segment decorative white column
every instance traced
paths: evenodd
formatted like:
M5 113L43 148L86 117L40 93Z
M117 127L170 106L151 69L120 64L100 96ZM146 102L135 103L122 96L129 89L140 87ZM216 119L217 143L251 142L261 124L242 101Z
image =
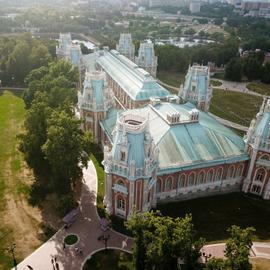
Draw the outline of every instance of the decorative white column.
M130 181L129 188L129 206L128 217L132 215L133 214L134 204L134 188L135 186L134 181Z
M249 188L252 181L251 177L252 175L252 174L255 164L258 150L253 148L251 159L249 165L249 167L248 174L245 180L244 181L242 191L246 193L250 192L249 191Z
M104 204L106 205L106 209L109 214L112 214L112 183L112 175L108 173L106 173L105 178L105 191Z

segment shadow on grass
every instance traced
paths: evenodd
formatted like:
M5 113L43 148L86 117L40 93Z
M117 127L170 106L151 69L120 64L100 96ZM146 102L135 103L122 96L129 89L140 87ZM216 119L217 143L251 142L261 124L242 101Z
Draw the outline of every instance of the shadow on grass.
M108 270L106 269L115 270L130 270L134 269L133 266L132 259L132 255L121 251L113 250L107 249L109 250L104 250L97 253L92 256L86 263L83 268L83 270L88 270L92 269L99 270Z
M253 196L243 194L239 192L225 195L222 195L188 201L177 202L164 205L159 205L158 208L164 215L168 215L174 217L179 217L189 213L191 213L193 217L193 222L195 226L198 236L205 237L207 241L218 241L225 240L228 236L227 229L233 225L238 225L244 228L252 225L256 230L256 240L270 240L270 202L258 198Z

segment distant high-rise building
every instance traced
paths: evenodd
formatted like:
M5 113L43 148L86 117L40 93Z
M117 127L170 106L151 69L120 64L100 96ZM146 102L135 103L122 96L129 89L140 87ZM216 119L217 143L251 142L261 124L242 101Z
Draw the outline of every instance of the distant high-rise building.
M183 5L184 2L181 0L165 0L167 1L161 0L149 0L149 7L164 6L179 6Z
M131 34L127 33L123 33L120 35L119 44L116 45L116 50L121 54L125 56L132 61L134 61L135 51L135 47L132 41L132 39Z
M154 46L152 42L148 41L146 42L142 42L140 45L138 57L136 57L135 61L138 66L144 69L148 72L154 77L156 77L158 61L157 57L155 55Z
M200 11L200 6L201 6L200 2L190 2L189 9L192 14L195 13L201 12Z

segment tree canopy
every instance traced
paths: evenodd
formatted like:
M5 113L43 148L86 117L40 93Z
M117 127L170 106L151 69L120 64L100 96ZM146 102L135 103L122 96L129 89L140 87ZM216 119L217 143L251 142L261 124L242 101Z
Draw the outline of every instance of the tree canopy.
M82 169L86 166L90 152L91 138L90 134L84 133L81 129L81 121L76 118L74 106L77 101L76 89L75 87L78 80L78 70L69 63L61 60L31 71L25 80L29 88L25 92L23 97L27 108L28 109L25 122L25 133L20 135L20 150L24 153L25 159L29 167L33 169L35 177L32 192L33 203L37 203L45 197L49 193L56 193L60 195L59 202L59 207L61 214L65 214L70 207L74 206L74 202L69 200L73 197L72 193L74 185L82 178ZM44 196L39 196L40 192Z
M24 34L17 38L6 38L0 39L0 75L3 85L13 85L15 84L20 85L24 85L24 80L27 74L33 69L43 66L47 66L52 59L52 57L48 50L48 48L39 40L31 37L31 35L27 33L28 34Z
M205 240L201 239L195 240L194 233L195 235L191 214L183 218L178 218L174 219L170 217L163 216L158 212L152 212L140 213L133 216L127 221L127 228L134 233L134 245L133 249L134 259L134 264L136 268L141 270L148 269L178 269L178 258L182 258L184 262L190 270L194 269L198 269L198 259L200 256L200 251Z

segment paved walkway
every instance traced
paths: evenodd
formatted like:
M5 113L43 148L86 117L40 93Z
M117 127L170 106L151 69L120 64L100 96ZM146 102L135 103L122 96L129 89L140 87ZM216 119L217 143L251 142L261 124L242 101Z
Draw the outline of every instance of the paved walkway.
M250 252L250 257L253 258L262 258L269 259L270 261L270 243L268 243L254 242ZM210 254L213 256L211 257L225 258L224 254L225 248L225 243L220 243L216 244L206 245L202 248L202 252L205 252L207 256L208 255Z
M241 93L245 93L256 96L263 97L265 96L261 94L250 90L247 88L247 84L250 82L237 82L227 81L219 79L216 79L214 78L212 79L220 82L223 84L220 86L213 86L213 88L217 88L217 89L237 92Z
M98 215L96 211L97 176L95 168L92 162L90 161L87 169L84 170L84 180L80 204L81 211L80 216L76 222L67 230L63 229L59 230L52 238L41 246L18 265L17 270L26 270L28 264L35 270L48 270L53 269L53 265L51 263L51 259L56 256L60 269L73 270L81 269L84 262L93 252L104 248L104 243L96 239L104 233L100 228ZM132 239L126 237L116 232L110 230L107 232L111 235L108 241L108 247L122 249L122 245L123 241L126 241L127 245L123 250L131 252ZM75 255L75 247L67 247L63 250L63 240L66 235L72 233L79 235L80 240L78 245L83 249L83 256Z

